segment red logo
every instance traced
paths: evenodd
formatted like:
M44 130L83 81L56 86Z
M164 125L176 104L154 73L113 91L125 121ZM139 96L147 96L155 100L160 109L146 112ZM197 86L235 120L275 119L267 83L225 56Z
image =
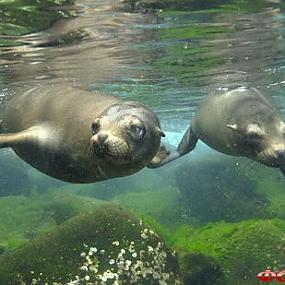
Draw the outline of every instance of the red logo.
M263 282L272 282L270 281L277 280L275 281L280 282L285 283L285 270L283 270L277 273L274 272L269 269L267 269L263 272L258 273L257 278L259 280Z

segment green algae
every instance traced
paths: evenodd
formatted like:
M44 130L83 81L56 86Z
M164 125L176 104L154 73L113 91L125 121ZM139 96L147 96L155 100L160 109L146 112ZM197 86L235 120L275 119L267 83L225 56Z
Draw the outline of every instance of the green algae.
M253 220L243 221L239 223L228 223L222 222L210 224L206 226L197 229L186 226L179 228L174 234L174 241L175 247L180 252L197 253L214 258L222 267L223 275L223 281L226 284L253 284L257 274L269 266L275 270L282 270L284 266L285 254L284 255L285 243L285 222L276 218L271 220ZM235 280L243 280L244 283L235 283Z
M20 0L16 0L14 1L0 1L0 16L1 20L0 27L0 35L9 36L18 36L39 31L45 29L49 27L56 21L61 19L66 18L71 16L69 12L64 9L64 5L74 3L70 0L60 1L42 1ZM0 41L0 47L16 46L20 44L15 38L15 40L3 37Z
M29 233L36 233L45 231L49 228L53 227L56 223L49 217L45 216L45 208L47 207L47 203L41 199L19 196L11 196L9 197L2 197L0 200L0 246L6 248L14 248L22 244L29 239Z
M205 10L203 11L219 10L220 12L227 11L236 11L245 13L248 12L254 13L259 11L265 9L271 5L270 1L258 0L208 0L204 1L198 0L182 0L178 1L172 0L132 0L124 2L130 3L130 9L133 10L136 8L152 9L175 10L182 11L189 10L194 11ZM276 7L282 7L282 3L276 3Z
M183 84L189 84L189 80L193 77L197 78L208 73L210 69L223 65L226 61L225 57L214 51L211 42L213 39L226 38L226 34L231 32L231 27L225 24L213 25L207 22L199 23L206 16L203 14L194 16L190 10L187 15L173 13L173 11L166 11L158 14L163 19L163 23L156 32L156 39L164 44L160 49L160 53L154 58L152 64L161 72L171 75L175 74L175 80ZM214 13L211 17L218 17ZM189 23L189 18L193 18L193 20ZM185 23L188 23L186 27Z
M12 196L0 198L0 247L7 249L15 248L29 240L34 238L39 234L43 232L47 232L71 217L83 212L89 211L102 204L104 202L94 199L81 197L69 192L66 190L54 189L47 193L39 195L35 189L33 194L29 196Z

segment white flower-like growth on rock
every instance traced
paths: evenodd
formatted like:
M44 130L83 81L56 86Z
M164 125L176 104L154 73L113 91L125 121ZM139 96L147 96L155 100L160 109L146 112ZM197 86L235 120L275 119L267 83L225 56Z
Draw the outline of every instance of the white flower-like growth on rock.
M139 224L142 228L140 234L138 241L129 241L125 238L119 241L117 240L112 241L104 248L98 249L95 245L91 246L83 243L83 249L80 255L82 261L78 268L78 272L74 280L69 281L66 285L117 285L134 284L141 284L142 281L152 284L163 285L182 285L178 276L168 268L168 258L169 254L164 249L163 243L159 240L159 236L149 229L142 227L144 223L140 220ZM41 282L43 275L38 278L33 278L32 285L42 284ZM63 285L63 283L52 282L53 285Z
M176 279L173 272L167 272L166 263L167 265L167 254L163 249L163 244L159 241L153 246L145 244L150 237L158 237L153 231L146 228L141 230L140 236L146 250L138 249L142 247L141 244L136 245L134 241L128 242L127 241L121 242L116 240L110 243L115 249L106 254L107 250L103 249L98 250L95 246L91 247L85 245L86 253L85 251L81 253L81 257L83 260L79 273L75 280L68 283L70 285L80 285L84 280L86 285L124 285L127 277L129 284L136 284L140 280L148 278L151 280L157 280L157 284L162 285L170 285L170 280ZM178 280L173 285L179 285L182 283ZM114 250L121 245L119 244L124 244L124 247ZM104 267L105 271L100 270L100 266ZM104 266L100 263L105 259ZM106 269L106 259L109 266ZM111 256L112 252L114 256Z

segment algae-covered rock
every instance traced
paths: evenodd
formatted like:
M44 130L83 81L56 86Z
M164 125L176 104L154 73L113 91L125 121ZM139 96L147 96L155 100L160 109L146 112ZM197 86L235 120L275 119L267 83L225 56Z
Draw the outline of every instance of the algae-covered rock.
M243 165L243 170L255 185L255 192L260 194L264 196L269 201L267 209L271 216L278 218L285 219L285 180L282 174L279 169L268 167L258 164L253 167Z
M210 158L206 160L200 160L188 165L184 164L177 169L176 174L177 185L181 192L182 202L189 218L193 219L197 219L203 222L208 222L222 220L233 222L239 221L246 219L270 217L267 208L270 203L265 194L256 192L256 183L243 172L245 162L231 158L227 158L218 156L217 158Z
M161 238L131 213L115 205L105 205L98 208L94 212L82 214L72 218L47 235L39 237L19 248L0 256L0 284L74 284L123 284L168 285L181 284L179 277L177 262L176 258L165 245Z
M220 265L214 258L207 256L201 254L191 253L189 254L184 254L180 257L181 271L183 278L184 285L211 285L216 284L217 280L222 276L222 271Z
M181 227L175 234L175 246L179 251L195 254L201 254L215 259L221 266L223 277L213 284L218 285L227 284L244 285L258 284L256 277L259 272L263 272L268 266L275 272L279 272L285 268L285 222L278 219L271 220L250 220L237 223L229 223L221 222L208 225L198 229L194 229L189 227ZM182 268L185 272L185 263Z

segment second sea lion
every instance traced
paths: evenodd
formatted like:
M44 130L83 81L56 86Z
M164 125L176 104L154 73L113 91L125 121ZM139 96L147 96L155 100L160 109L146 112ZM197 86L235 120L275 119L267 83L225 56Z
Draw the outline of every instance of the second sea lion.
M285 124L278 109L275 105L270 97L260 92L254 88L239 88L222 94L207 96L198 108L193 117L190 125L180 142L176 152L174 152L163 161L161 165L175 159L188 153L194 149L199 139L214 149L224 154L236 156L243 156L254 160L268 166L280 168L284 175L285 172Z

